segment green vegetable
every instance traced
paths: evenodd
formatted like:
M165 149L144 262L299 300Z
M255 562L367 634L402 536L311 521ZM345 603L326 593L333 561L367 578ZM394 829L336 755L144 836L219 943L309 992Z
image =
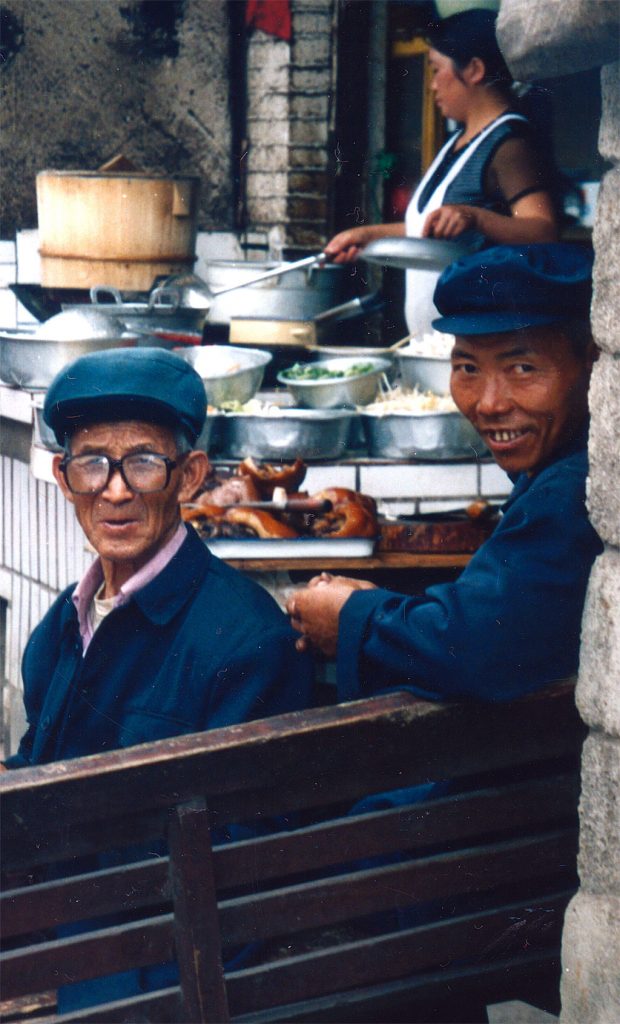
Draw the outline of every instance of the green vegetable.
M345 369L336 370L327 368L324 364L319 362L306 364L296 364L283 372L282 377L294 381L311 381L348 378L373 371L375 367L372 363L355 363Z

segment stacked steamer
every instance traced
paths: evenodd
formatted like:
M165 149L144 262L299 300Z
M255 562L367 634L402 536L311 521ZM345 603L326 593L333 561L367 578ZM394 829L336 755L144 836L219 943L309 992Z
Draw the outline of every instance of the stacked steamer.
M199 183L198 177L167 177L139 172L122 157L98 171L74 171L44 170L36 177L42 284L47 287L75 289L106 285L130 292L148 292L156 278L191 271L195 257L196 223Z
M459 412L449 393L450 371L450 354L454 341L452 336L433 331L418 341L414 340L396 353L400 376L400 381L395 388L386 391L379 400L360 410L370 456L380 458L413 459L438 461L480 458L486 450L482 440L466 418Z

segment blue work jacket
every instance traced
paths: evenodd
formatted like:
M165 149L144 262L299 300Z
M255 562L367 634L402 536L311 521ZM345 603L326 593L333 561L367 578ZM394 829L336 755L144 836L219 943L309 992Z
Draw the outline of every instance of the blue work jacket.
M27 643L22 666L28 727L16 754L5 763L14 768L102 752L210 728L220 727L308 707L313 703L313 665L310 658L295 651L295 635L272 597L262 588L212 555L192 529L174 557L154 580L103 619L84 655L70 586L57 599Z
M577 671L581 619L590 569L603 546L587 517L585 498L587 467L586 440L583 436L536 476L518 475L498 526L455 582L429 587L422 596L402 596L383 589L353 592L340 613L337 664L338 693L341 701L369 696L385 690L406 689L425 699L471 698L487 701L509 701Z

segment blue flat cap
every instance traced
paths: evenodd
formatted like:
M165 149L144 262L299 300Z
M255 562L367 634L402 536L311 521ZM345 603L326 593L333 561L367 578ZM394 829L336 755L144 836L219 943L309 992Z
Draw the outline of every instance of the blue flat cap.
M118 348L99 351L80 357L60 371L49 386L44 403L43 417L62 446L66 437L83 423L123 419L138 419L162 424L183 430L191 444L196 440L205 422L207 401L203 382L192 366L181 358L161 348Z
M499 246L485 249L456 261L444 270L439 279L434 294L434 302L442 317L433 320L433 327L440 331L465 336L505 332L569 320L588 320L591 300L593 253L580 246L560 243L519 246Z

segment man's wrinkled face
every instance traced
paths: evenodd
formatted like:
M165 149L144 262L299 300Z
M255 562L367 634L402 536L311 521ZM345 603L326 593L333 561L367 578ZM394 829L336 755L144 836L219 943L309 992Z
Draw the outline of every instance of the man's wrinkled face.
M178 454L173 432L165 427L140 421L124 421L91 425L76 432L71 439L71 456L86 455L104 455L120 460L124 455L148 452L166 456L175 462L166 489L153 493L136 493L126 484L118 470L112 473L103 491L96 495L71 493L59 465L60 455L55 459L54 474L65 496L74 505L77 518L90 543L103 560L126 566L133 573L147 562L173 535L179 522L179 502L189 500L196 488L194 459L204 453Z
M582 354L577 354L571 343L557 327L551 326L473 337L457 336L452 354L451 392L458 407L478 431L501 468L510 473L534 473L550 462L557 452L572 439L584 423L587 413L587 391L595 350L593 344Z

